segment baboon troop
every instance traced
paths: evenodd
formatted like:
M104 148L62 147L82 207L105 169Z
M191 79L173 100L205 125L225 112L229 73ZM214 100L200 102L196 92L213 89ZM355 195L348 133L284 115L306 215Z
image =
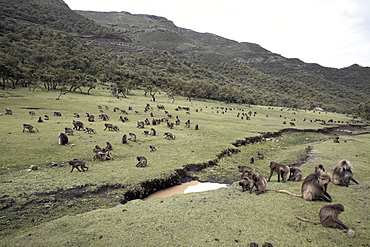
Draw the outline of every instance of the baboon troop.
M146 167L148 164L147 159L143 156L138 156L137 159L139 161L136 165L136 167Z
M69 160L69 164L73 167L72 168L70 172L72 173L75 167L79 172L85 172L85 168L86 170L86 171L90 168L86 165L86 161L82 160L74 159L70 161Z
M352 166L349 161L345 160L341 160L336 166L334 169L333 174L333 182L334 184L348 187L350 182L351 181L352 181L357 184L360 184L353 178L352 167Z
M24 132L26 128L30 133L34 133L35 132L34 128L35 129L39 132L39 131L35 126L28 124L23 124L23 131L21 132Z
M284 181L282 182L287 182L290 173L290 169L288 166L277 163L273 161L271 161L269 166L270 168L270 173L269 177L267 181L269 182L274 172L276 172L278 176L278 182L280 182L280 178Z
M65 133L61 132L60 133L58 137L59 143L61 145L67 145L69 140L68 139L67 135Z
M348 229L348 227L341 222L338 218L339 214L340 214L344 211L344 207L343 205L338 203L339 204L328 204L324 206L321 208L319 213L320 221L314 221L308 220L298 216L295 216L297 219L302 221L309 222L316 224L320 224L325 227L328 227L335 228L343 230L344 229Z

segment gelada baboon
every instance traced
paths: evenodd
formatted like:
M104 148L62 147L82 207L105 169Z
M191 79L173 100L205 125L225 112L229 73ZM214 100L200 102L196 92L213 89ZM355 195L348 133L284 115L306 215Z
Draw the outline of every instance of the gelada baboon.
M127 136L125 133L122 137L122 144L127 144Z
M89 168L90 167L86 166L86 161L82 160L74 159L70 161L69 160L69 164L73 167L72 168L70 172L74 172L73 171L75 167L78 171L83 172L84 172L86 168L87 171Z
M288 180L288 181L292 181L297 182L302 180L302 172L299 168L292 166L288 167L290 168L290 174Z
M62 145L68 145L69 140L68 139L67 135L63 132L60 132L59 137L58 135L59 144ZM75 145L73 144L69 145L71 146Z
M23 124L23 131L22 132L26 131L25 130L25 129L29 129L27 130L31 133L34 133L35 132L34 129L36 129L39 133L39 131L35 126L28 124Z
M302 193L301 195L294 194L290 192L285 190L267 189L266 190L292 195L297 197L301 197L306 200L308 201L312 201L323 200L329 202L333 201L332 200L331 196L329 195L327 191L327 187L331 180L331 175L325 172L320 169L318 169L317 173L315 173L311 174L304 179L301 189Z
M38 166L36 165L30 165L29 169L26 171L38 170Z
M111 155L111 151L106 149L101 149L100 146L96 145L94 149L93 150L93 151L95 154L93 158L93 160L104 160L102 161L107 160L114 160L112 156Z
M79 121L73 120L72 122L74 127L72 128L74 129L79 130L83 129L81 130L85 130L84 125L81 121Z
M327 191L327 187L331 180L331 176L326 172L323 171L319 169L317 172L309 175L304 179L301 189L302 189L302 197L306 200L310 201L319 200L323 200L329 202L333 201L332 200L331 196L329 195Z
M256 187L256 195L259 195L263 193L266 189L267 181L263 175L258 173L252 172L253 173L249 173L249 177L251 178L252 182L250 188L250 193L252 193L253 188Z
M334 184L348 187L351 180L357 184L360 184L353 178L353 174L351 170L352 168L352 166L348 160L341 160L336 166L333 172L333 182Z
M343 224L338 218L339 214L343 212L345 207L341 204L328 204L321 208L319 213L320 221L313 221L302 218L298 216L294 217L301 221L310 222L316 224L322 224L322 226L340 229L348 229L348 227Z
M243 178L246 176L246 172L248 174L256 171L255 170L255 169L252 168L248 166L238 166L238 171L241 172L242 172L241 178Z
M40 116L37 121L39 123L43 123L44 122L41 116Z
M146 167L148 164L147 159L143 156L138 156L137 159L139 161L136 165L136 167Z
M156 136L156 130L153 128L151 128L150 135L152 136Z
M151 152L156 151L157 150L155 146L156 145L150 145L149 147Z
M254 164L254 160L255 161L253 156L252 155L249 159L249 162L252 164Z
M12 115L12 110L10 108L6 108L5 111L6 111L5 115Z
M87 132L89 134L93 134L91 133L96 134L97 132L92 128L86 127L85 130L86 128L85 133Z
M335 142L333 143L340 143L339 139L341 139L339 137L335 137L333 141Z
M65 133L68 135L75 135L73 133L73 129L68 127L65 127Z
M175 135L173 133L169 132L166 132L164 133L165 139L173 139L174 140L175 139Z
M262 160L263 158L264 160L264 155L262 153L258 152L257 155L258 159Z
M277 163L278 162L271 161L269 166L270 168L270 175L267 181L269 182L274 172L276 172L278 175L278 182L280 182L280 178L284 181L282 182L286 182L288 179L290 171L290 169L288 166Z
M129 133L130 137L129 139L134 142L136 142L136 134L132 133Z
M316 174L318 170L320 170L324 172L325 172L324 166L321 164L317 164L315 167L314 173L315 172Z
M250 190L251 182L249 178L245 176L244 176L242 180L239 181L239 185L242 186L242 192Z

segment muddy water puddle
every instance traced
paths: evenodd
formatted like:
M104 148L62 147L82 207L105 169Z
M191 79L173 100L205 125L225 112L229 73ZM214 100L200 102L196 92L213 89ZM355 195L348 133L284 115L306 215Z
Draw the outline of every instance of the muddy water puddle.
M143 200L147 200L160 197L168 197L175 194L182 194L198 192L217 189L222 187L226 187L229 185L225 184L213 183L194 181L184 183L180 185L174 186L170 188L158 191L143 199Z

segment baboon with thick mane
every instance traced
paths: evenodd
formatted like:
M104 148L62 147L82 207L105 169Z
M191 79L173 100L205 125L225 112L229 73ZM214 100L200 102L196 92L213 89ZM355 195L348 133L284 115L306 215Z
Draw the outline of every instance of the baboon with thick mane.
M341 160L336 166L333 172L333 182L334 184L348 187L351 180L357 184L359 184L353 177L352 168L353 168L349 161L347 160Z
M302 218L298 216L294 217L301 221L310 222L316 224L322 224L322 226L340 229L348 229L348 227L341 222L338 218L339 214L343 212L345 207L341 204L327 204L321 208L319 213L320 219L320 221L313 221Z
M302 196L304 199L309 201L322 200L329 202L333 201L332 200L331 196L329 195L327 191L327 187L331 180L331 176L326 172L323 171L319 169L316 173L313 173L307 176L304 180L302 186Z

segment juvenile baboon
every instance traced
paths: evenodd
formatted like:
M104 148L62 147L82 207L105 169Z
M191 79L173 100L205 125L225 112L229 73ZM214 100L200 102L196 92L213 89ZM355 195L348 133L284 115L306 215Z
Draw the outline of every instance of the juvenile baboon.
M290 174L288 180L288 181L292 181L297 182L302 180L302 172L299 168L295 167L290 167Z
M86 164L86 161L82 160L74 159L70 161L69 160L69 164L73 167L72 168L70 172L74 172L73 171L75 167L78 171L83 172L84 172L86 168L86 172L89 168Z
M264 158L264 154L263 154L259 152L257 154L258 159L263 160Z
M68 135L73 135L73 129L68 127L65 127L65 133Z
M256 187L256 195L259 195L263 193L266 189L267 181L263 175L258 173L252 172L249 176L252 180L252 184L250 188L250 193L252 193L253 188Z
M35 128L38 132L39 131L35 126L28 124L23 124L23 131L22 132L26 131L25 130L25 129L29 129L27 130L31 133L34 133L35 131L34 130Z
M40 116L37 121L39 123L43 123L43 120L41 116Z
M54 112L53 116L56 116L61 117L62 116L61 112Z
M190 128L190 119L188 119L185 123L185 127Z
M85 134L87 131L88 134L92 134L92 133L96 134L97 132L92 128L86 127L85 130Z
M122 137L122 144L127 144L127 136L125 133Z
M114 130L115 125L107 123L103 124L105 125L105 127L104 131L108 128L109 131ZM118 128L117 125L116 127Z
M310 222L316 224L322 224L322 226L340 229L348 229L348 227L343 224L338 218L339 214L341 214L344 210L344 206L341 204L327 204L321 208L319 213L320 221L313 221L302 218L298 216L294 217L301 221Z
M324 166L321 164L317 164L315 167L315 171L313 172L317 173L318 171L319 170L320 170L324 172L325 172Z
M278 182L280 182L280 176L284 183L285 182L287 181L289 176L290 170L288 166L277 163L278 162L271 161L269 166L270 168L270 175L267 181L269 182L274 172L276 172L278 175Z
M335 137L333 141L335 142L333 143L340 143L339 138L340 137Z
M199 130L199 128L198 124L194 126L196 127L193 129L198 130Z
M323 200L329 202L333 201L332 200L331 196L329 195L327 191L327 187L331 180L331 178L329 174L319 169L318 169L316 173L311 174L304 179L301 190L302 190L302 197L306 200L310 201L319 200Z
M247 172L247 174L255 172L255 169L252 168L248 166L238 166L238 171L241 172L242 172L241 178L242 177L243 179L246 175Z
M74 113L74 117L76 118L80 118L80 115L78 113Z
M29 111L29 115L31 116L35 116L35 114L36 116L35 111Z
M10 108L6 108L5 111L6 111L5 115L12 115L12 110Z
M251 181L250 181L248 177L244 176L242 180L239 181L239 185L242 186L242 192L250 190Z
M62 132L61 131L58 137L59 143L61 145L67 145L68 143L68 138L66 134Z
M254 160L255 161L253 156L252 155L249 159L249 162L252 164L254 164Z
M154 145L150 145L149 147L151 152L156 151L157 150L155 146Z
M353 174L351 170L352 168L352 166L348 160L341 160L336 166L333 172L333 182L334 184L348 187L351 180L357 184L360 184L353 178Z
M84 125L83 123L79 121L73 120L72 123L74 127L73 128L73 129L80 130L81 130L81 129L85 131Z
M133 133L129 133L130 137L129 140L130 140L134 142L136 142L136 134Z
M156 130L153 128L151 128L150 135L152 136L156 136Z
M169 132L165 132L164 135L166 139L175 139L175 135L174 134Z
M138 156L137 159L139 161L136 165L136 167L146 167L148 164L147 159L143 156Z

